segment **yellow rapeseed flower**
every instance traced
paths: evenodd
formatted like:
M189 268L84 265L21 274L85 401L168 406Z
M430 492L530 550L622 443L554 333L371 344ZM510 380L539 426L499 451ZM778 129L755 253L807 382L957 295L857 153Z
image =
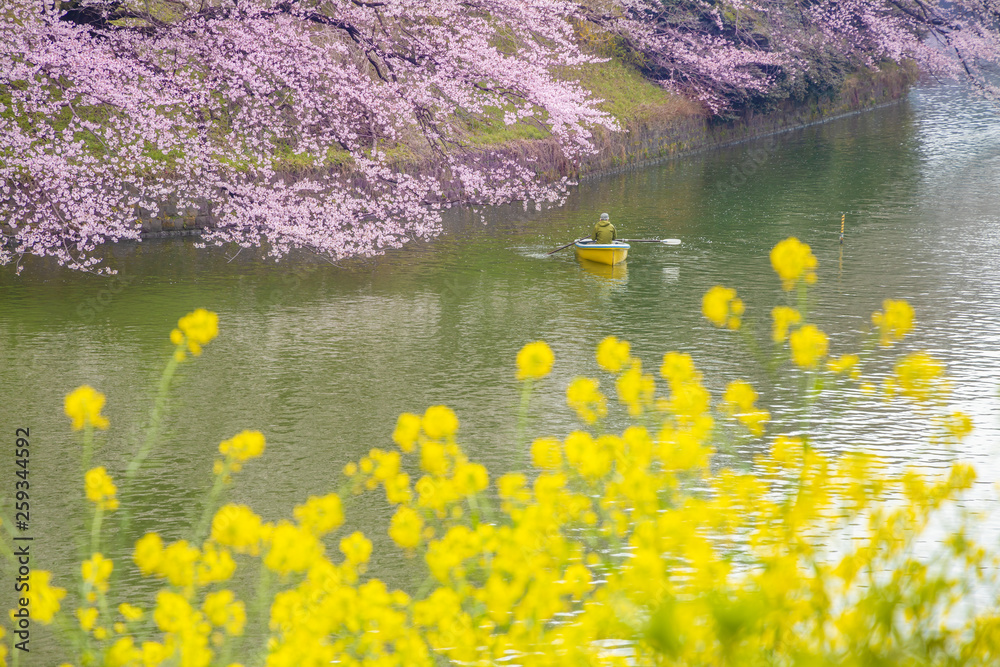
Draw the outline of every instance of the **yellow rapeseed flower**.
M96 590L104 594L108 589L108 580L113 570L113 561L104 557L99 553L94 553L91 558L82 562L81 569L84 582L88 584Z
M185 597L177 593L166 590L160 590L157 595L155 609L153 613L153 618L156 624L163 632L174 633L179 633L188 629L192 629L196 620L195 611Z
M757 398L757 394L750 384L744 381L737 380L729 383L725 392L723 399L726 404L728 404L730 412L745 412L753 409L753 405Z
M789 337L789 341L793 359L795 364L803 368L815 368L820 360L826 355L828 347L828 339L826 334L813 325L808 324L793 332Z
M736 416L752 434L758 437L764 434L764 424L770 420L770 413L765 410L755 410L748 412L742 413Z
M580 600L583 596L593 588L590 572L586 566L579 563L568 566L565 572L562 586L564 590L576 600Z
M130 622L141 620L143 617L144 613L142 609L128 603L123 603L119 605L118 610L125 619Z
M205 543L203 550L195 566L195 582L200 586L226 581L232 576L236 569L236 563L227 549L218 547L210 541Z
M367 562L372 552L372 542L365 537L360 531L355 531L354 533L340 540L339 547L342 552L349 563L356 565Z
M213 340L218 334L218 314L199 307L194 311L180 318L178 322L178 329L171 332L171 340L176 346L185 341L188 349L194 356L199 356L202 351L202 347ZM182 340L176 335L177 330L183 336Z
M889 347L900 340L912 330L914 322L914 310L905 300L897 300L885 299L883 303L883 310L874 312L871 317L873 324L879 329L880 341L880 346Z
M465 461L461 461L456 464L452 479L457 493L463 496L468 496L482 491L486 489L489 483L488 473L485 467L477 463L472 463Z
M229 635L234 636L242 635L246 619L245 607L243 602L235 599L234 592L225 589L206 595L202 608L205 618L215 627L224 628Z
M312 532L294 525L287 521L280 521L275 525L271 537L268 551L263 560L264 564L273 571L283 575L306 572L323 554L323 546Z
M762 436L765 424L770 418L770 413L764 410L756 410L754 404L757 398L757 394L750 384L743 381L734 381L728 385L723 398L725 410L734 416L756 436Z
M414 451L416 442L421 430L421 416L410 413L403 413L398 417L396 426L392 436L393 441L399 446L401 450L408 453Z
M957 411L945 417L945 427L951 437L960 440L964 438L972 432L973 428L973 424L971 418L965 413Z
M424 432L429 438L439 440L453 437L459 427L459 421L453 411L446 406L442 405L428 407L421 421L421 425Z
M174 653L174 649L173 645L169 646L156 642L151 642L147 641L142 643L142 663L143 667L157 667Z
M558 470L562 465L562 449L561 444L556 438L539 438L532 443L531 450L531 456L533 464L537 467L544 470Z
M405 549L414 549L420 544L423 525L423 520L415 510L406 506L401 506L396 511L391 520L389 531L390 536L396 544Z
M808 284L816 282L816 273L817 261L809 246L803 243L794 237L790 237L778 243L771 251L770 258L772 266L781 279L783 289L790 291L801 279Z
M606 399L599 389L599 381L589 378L578 377L574 379L568 387L566 392L568 405L574 409L581 420L589 424L595 423L597 419L604 418L607 414L607 404Z
M319 537L339 527L344 521L341 499L337 494L331 493L322 497L310 496L306 503L295 507L292 513L303 528L309 530Z
M410 476L406 473L399 473L383 481L383 485L388 502L394 504L408 503L412 498L412 493L410 487Z
M804 455L804 442L799 438L780 435L774 441L770 454L771 459L788 467L796 467L800 465Z
M185 540L180 540L169 545L163 552L162 559L157 573L163 576L175 587L184 587L191 586L195 579L195 566L201 554L198 548L191 545Z
M220 443L219 448L220 453L233 461L242 462L262 455L265 449L265 437L261 432L254 430L245 430L235 436Z
M608 442L601 438L595 439L588 433L581 431L573 431L565 437L564 448L567 463L582 477L589 481L594 481L603 477L608 474L614 461L612 451L608 446Z
M156 532L146 534L136 542L133 556L133 560L143 575L148 576L159 572L163 557L163 544L162 540Z
M717 285L707 291L703 297L702 308L703 315L716 326L725 327L736 330L740 328L741 324L740 316L744 313L744 307L735 290Z
M629 369L625 372L620 374L616 380L616 387L619 400L627 406L630 415L635 416L642 414L645 407L652 404L655 391L655 382L653 376L649 374L643 374L641 363L638 359L634 359Z
M554 355L548 344L543 341L536 341L523 346L519 352L516 361L518 369L517 380L542 378L550 373L554 360Z
M893 383L903 395L917 402L925 402L944 396L948 390L947 385L944 381L945 376L943 364L926 352L917 352L908 355L895 364L894 370Z
M28 576L28 585L26 593L29 600L31 616L43 624L48 625L60 608L60 602L66 594L65 589L50 585L51 573L44 570L32 570Z
M773 328L772 329L772 340L776 343L783 343L788 335L789 328L801 322L801 315L798 310L785 306L779 306L772 309Z
M672 351L664 355L660 373L670 384L673 391L679 386L689 382L697 382L701 380L701 376L696 369L692 359L689 354Z
M614 336L608 336L601 341L597 347L596 356L597 363L605 370L612 373L617 373L626 365L630 364L632 358L630 352L630 346L629 342L620 340Z
M835 359L830 360L827 365L827 368L831 371L838 374L846 372L850 372L856 367L860 360L859 356L855 354L845 354Z
M213 518L211 529L211 537L215 542L230 547L237 553L255 555L259 553L263 532L262 519L246 506L231 504L227 504L218 510Z
M90 633L93 629L96 623L99 613L98 609L93 607L88 608L77 608L76 613L80 628L85 632Z
M116 495L117 489L103 465L91 469L85 475L85 488L87 498L102 510L111 511L117 509L119 505Z
M134 645L133 637L126 636L118 639L108 650L105 656L104 663L105 667L129 667L133 665L137 665L142 656L142 651Z
M88 424L99 429L108 429L109 421L100 413L105 403L105 395L97 391L88 385L83 385L74 390L65 397L64 406L65 412L72 420L72 429L81 430Z

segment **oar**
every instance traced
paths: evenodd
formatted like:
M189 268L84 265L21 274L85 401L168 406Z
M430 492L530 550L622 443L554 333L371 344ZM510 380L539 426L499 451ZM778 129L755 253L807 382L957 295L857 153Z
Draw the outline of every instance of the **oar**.
M577 241L575 240L574 240L552 251L547 253L547 255L551 255L572 245Z
M667 245L680 245L682 240L669 238L667 239L618 239L621 241L629 243L661 243Z

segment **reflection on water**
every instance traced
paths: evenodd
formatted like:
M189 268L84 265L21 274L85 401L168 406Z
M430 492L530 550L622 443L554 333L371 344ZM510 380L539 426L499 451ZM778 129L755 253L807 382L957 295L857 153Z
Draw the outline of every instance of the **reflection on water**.
M578 374L601 376L593 349L607 334L627 339L651 369L668 349L691 353L717 395L732 378L750 379L773 412L793 408L793 388L759 370L734 332L715 330L700 314L702 294L714 284L735 287L748 307L744 322L767 344L770 308L785 298L768 263L768 251L780 239L794 234L812 246L821 266L810 304L836 355L856 350L883 298L908 298L917 311L918 328L901 350L926 349L945 360L956 381L956 407L972 415L978 431L956 452L926 444L927 424L900 420L901 408L858 394L847 397L863 408L793 416L779 427L794 430L807 421L822 427L818 445L832 450L860 444L898 462L939 469L958 455L979 464L985 490L996 478L1000 372L1000 186L1000 126L990 105L967 99L953 87L916 90L907 103L582 185L563 209L527 214L511 208L487 213L488 223L455 215L444 238L341 269L304 257L278 264L196 250L186 241L164 241L114 249L111 263L129 279L116 282L32 266L18 279L8 267L0 273L0 426L30 426L39 446L32 458L34 526L40 535L59 535L80 516L78 452L60 410L64 393L86 382L107 393L111 428L99 454L114 472L131 456L150 406L154 384L170 350L168 334L179 316L199 306L219 312L221 333L201 358L183 368L170 403L162 449L151 459L135 498L138 532L156 524L172 539L190 522L189 509L209 481L216 444L246 428L261 429L269 439L265 458L241 471L231 499L250 504L269 519L289 515L294 504L332 488L343 465L375 446L388 447L397 414L446 402L460 415L462 440L472 456L496 473L523 465L526 454L513 448L517 402L514 357L524 342L545 339L557 355L553 375L538 384L531 415L533 433L563 435L578 425L563 401L567 383ZM684 245L635 244L626 265L611 267L576 261L570 249L550 256L548 252L589 231L596 213L608 211L623 238L679 237ZM350 508L351 517L376 541L375 564L397 586L407 570L385 547L386 506L376 500ZM71 562L73 539L38 542L38 562ZM734 464L747 465L761 445L747 442L728 456ZM883 361L870 369L877 383L892 367ZM842 214L846 215L846 243L838 245Z
M612 265L605 264L577 257L580 267L590 274L614 283L622 285L626 284L628 279L627 261Z

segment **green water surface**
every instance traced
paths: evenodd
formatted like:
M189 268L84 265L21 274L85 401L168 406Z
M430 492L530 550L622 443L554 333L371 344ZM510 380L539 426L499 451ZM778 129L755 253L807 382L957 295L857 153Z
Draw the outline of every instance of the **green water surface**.
M337 488L341 467L375 447L387 448L397 415L444 403L461 419L460 439L471 456L496 473L524 466L526 448L515 443L518 394L514 358L523 344L543 338L557 355L553 374L538 384L531 410L531 434L563 436L578 425L565 403L565 386L577 374L595 375L612 394L613 379L598 372L593 349L605 335L624 337L652 371L669 349L690 352L716 394L733 378L751 379L772 411L793 410L782 425L792 432L805 422L794 416L794 381L764 376L735 333L717 330L700 316L701 296L716 283L737 288L748 307L746 319L767 345L770 308L785 298L767 260L770 247L791 234L810 244L819 260L819 283L812 292L812 307L836 354L855 351L883 298L907 298L917 311L918 328L901 349L928 349L945 360L956 381L955 405L973 416L978 430L958 452L926 445L926 425L898 420L899 408L874 404L862 411L807 416L820 427L819 446L835 449L860 443L894 460L937 469L959 455L979 464L985 489L996 479L997 391L1000 380L1000 123L993 109L949 86L918 89L902 104L580 185L562 209L527 213L515 208L452 217L443 236L372 261L338 267L302 257L276 264L227 250L196 250L188 240L151 241L112 249L107 262L121 273L112 280L31 264L19 278L9 266L0 271L0 431L12 444L15 427L31 428L32 515L36 567L70 570L83 518L79 445L62 410L63 395L84 382L107 394L108 430L98 457L118 476L134 450L151 404L156 381L171 351L168 335L180 316L199 306L219 313L221 335L179 373L160 444L130 500L138 512L132 538L154 527L170 539L183 535L210 480L217 443L244 429L260 429L267 437L267 455L241 472L230 498L249 504L268 519L283 517L309 496ZM600 212L608 212L622 237L678 237L681 246L635 245L626 264L613 272L579 264L569 249L548 257L546 252L588 232ZM376 541L375 566L389 579L404 580L409 567L389 551L383 531L389 513L384 499L368 496L351 506L351 527L361 527ZM763 443L741 440L725 460L745 467ZM838 244L841 214L846 214L846 243ZM0 469L12 470L12 449L8 449ZM884 363L871 368L876 380L889 368Z

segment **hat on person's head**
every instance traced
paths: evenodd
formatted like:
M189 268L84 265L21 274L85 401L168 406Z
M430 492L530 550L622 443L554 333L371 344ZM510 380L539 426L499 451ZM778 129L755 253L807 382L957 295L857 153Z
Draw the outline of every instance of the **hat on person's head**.
M607 213L602 213L600 217L600 220L609 220L609 214Z

